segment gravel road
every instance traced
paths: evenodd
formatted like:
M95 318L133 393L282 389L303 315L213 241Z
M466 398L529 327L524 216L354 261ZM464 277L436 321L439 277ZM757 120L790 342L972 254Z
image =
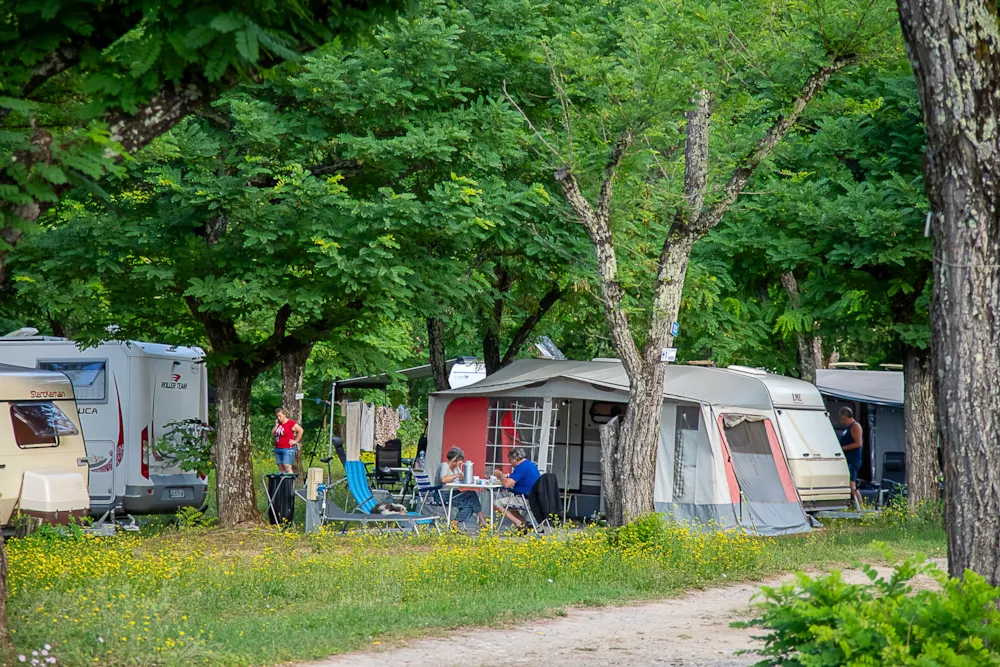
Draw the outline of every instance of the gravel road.
M564 616L532 622L503 630L473 629L452 633L445 639L421 639L399 646L380 646L366 652L341 655L322 662L310 663L310 667L489 667L518 664L546 667L615 665L625 667L660 665L668 667L745 667L754 663L754 656L736 656L735 651L756 646L750 636L755 631L730 628L731 621L750 618L752 598L761 584L741 584L692 592L678 598L626 607L569 609ZM863 572L849 569L843 573L846 580L856 582L864 581ZM920 585L933 585L928 579ZM780 578L765 583L779 583Z

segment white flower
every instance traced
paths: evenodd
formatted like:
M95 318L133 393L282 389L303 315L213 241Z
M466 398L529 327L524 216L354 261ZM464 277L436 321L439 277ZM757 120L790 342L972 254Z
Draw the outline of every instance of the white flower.
M19 655L18 656L18 660L21 662L26 662L26 656L22 654L21 654Z
M43 649L41 652L41 655L46 656L47 656L49 652L48 651L47 649Z
M31 652L32 656L38 656L38 651L36 650L34 650Z
M48 651L49 650L51 650L51 645L47 644L45 644L43 648Z
M98 640L100 643L104 643L104 641L103 637L99 636L98 639Z
M48 657L46 660L47 663L52 664L56 664L57 661L55 657Z
M550 583L553 583L553 579L549 578L551 579L548 579L549 584Z

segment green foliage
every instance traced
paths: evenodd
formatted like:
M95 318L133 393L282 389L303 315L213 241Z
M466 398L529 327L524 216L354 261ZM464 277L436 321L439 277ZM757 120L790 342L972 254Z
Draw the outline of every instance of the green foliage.
M346 7L336 0L262 0L206 3L197 1L121 0L111 3L95 0L18 0L0 18L0 223L5 227L21 227L21 220L37 217L36 205L55 202L68 185L80 185L118 170L114 165L118 155L144 145L206 99L210 100L250 72L298 58L300 52L332 39L336 32L351 32L365 25L370 7L388 3L362 2ZM144 107L159 121L124 129L131 117ZM161 94L174 95L176 90L186 91L173 103L162 104Z
M755 314L754 322L768 329L763 335L741 323L732 324L728 311L716 307L702 312L698 341L684 341L725 360L726 346L718 348L718 333L739 343L738 353L752 357L757 347L784 349L783 362L764 364L778 370L795 369L794 337L800 333L822 335L828 350L865 359L900 362L902 349L928 346L931 243L922 234L927 208L922 179L923 129L916 89L902 47L893 35L891 54L830 85L828 93L807 112L802 129L778 149L775 171L756 178L750 188L758 194L745 198L694 253L692 273L703 263L733 278L722 286L721 301L734 298ZM787 270L796 275L801 293L797 308L780 284L780 275Z
M182 529L203 529L213 527L217 521L214 518L208 517L198 509L193 507L182 507L175 514L178 527Z
M897 563L890 578L881 577L871 565L863 568L871 582L859 585L845 583L838 572L816 578L800 573L794 582L763 588L760 617L744 625L768 628L764 647L759 652L766 657L757 666L786 665L805 667L895 667L925 665L951 665L955 667L981 667L1000 665L1000 615L996 607L1000 599L1000 590L987 584L983 577L969 570L962 579L951 579L932 564L926 564L919 556ZM920 575L931 577L941 586L939 590L917 590L914 579Z
M199 423L193 423L189 420L166 422L164 435L155 441L153 447L156 455L186 471L195 472L206 477L213 468L212 453L212 444L203 426Z

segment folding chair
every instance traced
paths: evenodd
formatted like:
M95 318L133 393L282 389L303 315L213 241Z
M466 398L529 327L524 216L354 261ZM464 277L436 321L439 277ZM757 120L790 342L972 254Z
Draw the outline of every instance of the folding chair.
M412 500L412 504L420 503L417 512L422 514L427 505L443 507L447 504L443 501L442 486L433 484L429 474L424 471L413 470L412 475L416 486Z
M371 514L372 509L380 502L385 502L394 498L388 491L377 489L373 491L368 486L365 465L359 461L348 461L345 467L348 490L357 504L355 511L367 515L369 521L378 521L381 516L396 517L403 517L391 519L392 522L399 523L407 520L415 526L431 523L440 531L437 521L438 517L426 517L417 512L410 512L406 515L381 515Z

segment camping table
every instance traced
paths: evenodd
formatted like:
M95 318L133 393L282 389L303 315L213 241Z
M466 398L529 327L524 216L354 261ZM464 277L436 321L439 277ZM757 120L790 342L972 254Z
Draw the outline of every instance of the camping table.
M492 479L487 482L478 484L467 484L460 482L455 482L444 484L443 487L449 491L449 495L447 517L450 522L453 500L453 496L456 490L488 491L490 495L490 507L489 511L490 531L492 532L494 528L494 520L495 492L500 489L505 488Z

